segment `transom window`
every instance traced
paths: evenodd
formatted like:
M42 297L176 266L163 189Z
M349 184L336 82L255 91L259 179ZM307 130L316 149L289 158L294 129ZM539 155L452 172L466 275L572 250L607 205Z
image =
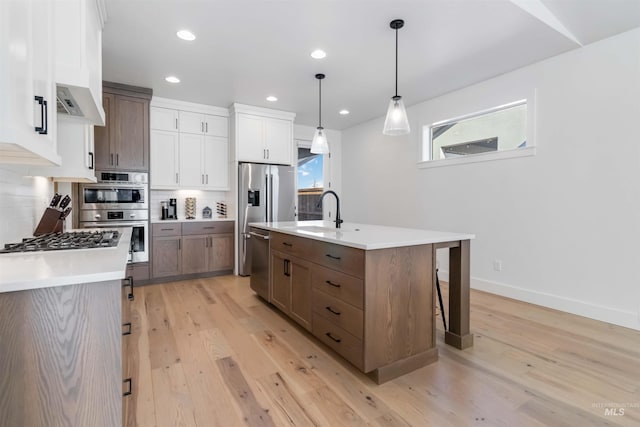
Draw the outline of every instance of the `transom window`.
M502 151L524 149L527 145L527 100L520 100L505 105L459 117L438 122L424 128L423 143L423 161L458 158Z

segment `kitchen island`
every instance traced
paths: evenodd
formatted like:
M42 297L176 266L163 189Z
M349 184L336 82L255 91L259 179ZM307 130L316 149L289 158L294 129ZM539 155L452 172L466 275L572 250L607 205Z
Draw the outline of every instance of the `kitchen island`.
M270 266L269 293L266 299L379 384L438 360L435 342L435 258L437 249L448 248L450 255L449 288L449 330L445 332L445 343L461 349L473 346L473 338L469 326L470 241L475 235L464 233L454 233L350 223L345 223L338 229L329 221L250 223L251 228L269 231L269 250Z
M115 247L0 254L0 385L0 417L5 425L18 426L55 425L110 426L121 425L123 410L123 370L122 353L123 301L132 296L133 287L122 285L130 247L131 228L113 228L121 233L118 243Z

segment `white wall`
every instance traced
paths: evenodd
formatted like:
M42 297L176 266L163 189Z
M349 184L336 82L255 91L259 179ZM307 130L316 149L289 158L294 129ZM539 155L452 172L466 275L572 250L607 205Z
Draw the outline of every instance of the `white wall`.
M471 244L472 287L633 328L640 329L640 243L640 138L637 129L640 118L640 28L408 108L413 133L405 137L386 137L381 134L384 116L342 132L344 216L351 221L475 233L477 237ZM417 168L423 125L530 96L536 92L536 156L426 169ZM493 271L493 260L502 260L502 272ZM447 264L441 253L439 259L445 278ZM381 114L387 104L381 99Z
M0 247L4 247L4 243L19 242L22 238L32 236L35 229L53 193L53 183L48 179L41 177L23 177L23 167L0 166Z

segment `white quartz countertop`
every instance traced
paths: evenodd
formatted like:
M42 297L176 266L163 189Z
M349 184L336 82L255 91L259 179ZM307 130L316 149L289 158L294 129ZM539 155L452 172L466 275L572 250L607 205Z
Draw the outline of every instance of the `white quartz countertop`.
M270 222L250 223L249 226L322 241L367 250L419 245L474 239L475 235L467 233L461 233L394 227L344 222L339 229L335 229L335 222L325 221L292 221L290 222Z
M21 253L14 253L0 254L0 292L8 292L77 284L117 280L124 279L126 269L132 229L129 227L113 228L122 234L117 247L105 248L78 249ZM83 229L77 231L92 231L92 229Z
M184 219L170 220L163 220L159 218L151 218L150 222L153 224L158 223L188 223L207 222L230 221L234 221L234 219L228 218L213 218L207 219L199 218L191 220Z

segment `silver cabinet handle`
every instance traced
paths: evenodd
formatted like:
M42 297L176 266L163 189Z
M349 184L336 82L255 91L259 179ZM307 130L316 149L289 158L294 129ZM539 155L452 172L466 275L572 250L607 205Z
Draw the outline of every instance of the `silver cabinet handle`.
M201 179L203 185L204 183L204 174L201 174Z
M110 165L113 165L114 163L113 153L110 153Z
M205 133L208 133L208 122L205 122Z
M267 159L271 158L270 157L270 150L269 149L265 150L267 151Z
M179 182L179 177L178 173L174 174L176 175L175 181L176 179L176 184L180 183Z
M175 121L175 129L178 130L178 118L176 118Z
M268 235L264 235L254 232L249 232L249 235L255 237L265 240L269 240L270 238L270 236Z
M205 174L206 180L206 184L208 184L208 174Z

